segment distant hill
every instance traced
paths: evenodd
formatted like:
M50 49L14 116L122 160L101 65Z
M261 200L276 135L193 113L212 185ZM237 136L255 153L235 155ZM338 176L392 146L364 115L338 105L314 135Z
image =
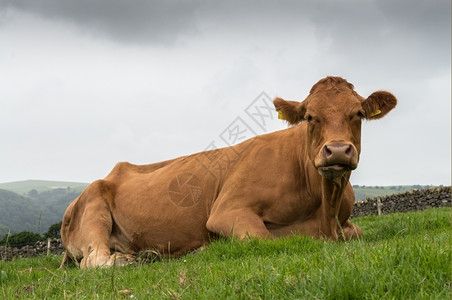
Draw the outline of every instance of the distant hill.
M63 214L69 203L77 197L88 184L84 183L74 182L46 181L40 180L29 180L25 181L0 183L0 239L9 232L16 233L23 231L38 232L42 234L46 232L50 226L61 221Z
M65 189L69 187L71 189L85 188L89 183L71 182L57 181L35 180L27 180L25 181L21 181L4 183L0 183L0 189L12 191L20 195L26 195L32 190L36 190L37 192L41 192L59 188Z
M89 184L77 182L45 181L41 180L29 180L17 182L0 183L0 239L9 232L16 233L23 231L38 232L42 234L46 232L50 226L61 221L63 214L67 207L83 190ZM433 186L422 186L418 185L406 186L361 186L354 185L355 196L357 201L376 197L405 192L411 190L429 188Z
M61 221L63 214L69 203L79 195L81 191L62 189L56 189L33 194L33 197L26 197L7 190L0 189L0 239L9 232L12 233L17 233L22 231L37 232L42 234L46 232L50 226Z
M437 186L427 185L422 186L420 185L415 185L393 186L365 186L353 185L353 189L355 194L356 201L365 200L363 199L369 198L380 197L404 192L414 190L426 189L431 188Z

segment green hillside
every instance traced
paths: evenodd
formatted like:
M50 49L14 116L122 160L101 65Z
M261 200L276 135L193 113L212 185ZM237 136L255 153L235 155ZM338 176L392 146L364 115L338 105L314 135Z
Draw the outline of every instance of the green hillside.
M353 189L355 194L356 201L360 201L368 198L372 198L385 196L395 194L402 193L407 191L425 189L431 188L436 186L432 186L424 185L425 186L417 185L391 186L363 186L353 185Z
M9 232L16 233L23 231L45 233L51 225L60 222L65 210L71 201L73 201L81 192L83 188L77 188L73 189L69 188L58 188L40 192L33 189L26 196L20 195L11 191L0 189L0 239Z
M18 182L0 183L0 239L9 232L14 233L25 231L45 233L51 225L57 223L61 220L65 210L69 204L78 196L87 185L87 183L34 180L27 180ZM417 185L409 186L389 186L384 187L376 186L360 186L354 185L356 200L362 200L375 197L399 193L415 189L428 188L432 186L421 186Z
M21 181L4 183L0 183L0 189L11 191L24 196L28 196L31 190L36 190L38 193L56 189L71 189L81 192L89 183L57 181L35 180L27 180L25 181ZM365 186L353 185L356 200L363 200L366 198L371 198L384 196L408 191L416 189L424 189L434 187L432 186L411 185L395 186Z
M23 230L30 231L37 231L38 218L40 214L39 208L33 204L31 200L25 197L19 195L13 192L0 189L0 238L10 231L18 232Z
M28 180L24 181L21 181L4 183L0 183L0 189L12 191L20 195L26 195L32 190L36 190L37 192L41 192L55 189L60 188L66 189L67 188L73 189L82 188L82 189L88 185L87 183L73 182L56 181L36 180Z

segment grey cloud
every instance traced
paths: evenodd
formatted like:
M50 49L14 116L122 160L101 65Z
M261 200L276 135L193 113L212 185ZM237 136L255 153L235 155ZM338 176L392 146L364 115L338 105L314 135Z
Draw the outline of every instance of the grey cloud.
M199 128L208 128L196 142L189 140L187 125L181 131L177 125L163 128L164 121L155 117L158 104L152 99L168 94L166 86L177 87L163 100L174 99L179 103L217 112L212 103L234 106L237 110L263 90L275 96L303 96L316 80L326 75L340 75L350 80L364 97L379 88L388 89L399 98L398 109L382 122L369 124L366 131L369 135L363 157L373 158L383 154L386 163L402 170L403 175L394 177L379 163L372 165L368 159L370 173L358 180L371 180L378 171L383 181L401 184L430 183L450 181L450 171L442 165L450 165L450 138L450 0L308 0L304 1L238 0L225 1L65 0L0 0L0 31L5 49L18 56L0 60L5 83L19 84L27 89L0 89L1 99L15 99L44 108L37 113L42 120L24 117L22 109L10 109L18 115L0 119L8 122L11 134L2 151L9 154L4 179L26 176L41 178L49 165L56 171L59 160L66 162L57 177L104 175L112 161L127 159L150 162L198 151L220 132L230 119L214 116L206 123L205 116L193 117L178 105L179 124L197 124ZM73 121L61 122L49 113L55 106L45 102L54 86L47 82L38 88L28 73L40 77L43 65L67 78L66 85L50 100L59 103L62 96L70 98ZM109 80L96 80L103 75L114 75L113 83L126 85L125 89L140 99L134 104L127 102L127 115L123 111L122 89L110 88ZM51 140L41 139L28 141L19 133L37 125ZM419 141L409 154L403 151L376 153L383 143L397 150L413 141ZM105 55L105 60L95 67L97 75L83 79L75 73L89 69L96 58ZM113 116L121 116L121 125L99 117L96 111L110 106ZM40 34L61 51L61 60L54 60L54 53L47 45L29 37ZM80 31L92 37L83 41L92 51L72 51L80 37ZM86 114L78 102L78 97L93 106L93 115ZM124 45L141 45L139 51L114 51ZM48 153L58 156L50 161L44 161L34 153ZM412 165L420 157L419 165L430 164L433 171L419 172L418 164ZM60 149L45 146L55 144L54 135L61 135ZM432 149L444 149L429 158L421 155ZM59 153L86 160L67 162ZM50 26L63 27L69 23L71 30L53 31ZM169 45L173 51L151 49L157 45ZM195 95L188 105L186 87L195 86L187 94ZM185 80L184 76L176 77L172 73L187 74L186 85L176 82ZM51 21L30 20L29 14ZM189 75L196 66L201 66L199 74ZM153 104L150 116L143 108ZM147 80L156 80L153 85L145 86ZM104 44L103 39L109 39L117 43ZM180 40L187 41L188 47L181 47ZM103 162L95 162L95 157L101 157ZM28 55L33 50L41 55ZM24 162L20 169L15 162ZM104 137L111 135L113 143ZM417 182L419 176L429 176ZM48 29L50 37L42 33ZM57 122L57 129L49 125ZM25 94L34 94L29 100Z
M158 1L136 0L36 0L32 1L22 0L0 0L0 8L10 7L39 15L43 17L72 23L86 31L101 35L105 35L117 41L128 43L159 43L172 44L185 34L198 34L199 23L209 18L225 27L237 27L265 23L275 27L284 32L284 26L300 26L300 20L309 20L315 25L318 39L332 39L332 47L349 47L359 49L364 47L367 51L392 50L387 44L398 39L402 43L406 41L421 49L434 44L438 52L448 49L450 33L450 1L444 0L422 1L424 0L400 1L385 0L363 1L350 0L346 1L325 0L297 1L226 1L222 2L197 0L185 1L180 0ZM420 45L407 32L413 32L413 27L417 38L424 39Z
M192 34L196 32L195 16L199 2L192 1L179 1L111 0L107 1L103 0L37 0L33 1L21 0L0 0L0 8L11 8L39 15L45 18L71 23L92 34L105 35L114 40L127 43L154 43L173 44L182 34Z
M322 9L313 10L309 17L315 24L317 37L329 44L324 50L325 63L335 66L339 69L345 69L349 72L359 73L363 76L372 76L383 77L389 75L394 79L405 80L418 80L425 77L425 72L437 77L450 69L450 1L444 0L425 1L415 0L411 1L340 1L332 2Z

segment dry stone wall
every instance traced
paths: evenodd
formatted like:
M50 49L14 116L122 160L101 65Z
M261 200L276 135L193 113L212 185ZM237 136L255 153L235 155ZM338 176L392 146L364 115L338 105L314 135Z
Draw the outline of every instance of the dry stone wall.
M44 255L53 254L58 255L63 254L64 250L65 250L61 241L61 239L50 239L50 241L39 241L34 244L36 245L27 245L19 248L17 247L10 247L0 246L0 261L4 260L8 261L16 258L25 257L32 257L40 255Z
M397 212L405 212L437 207L451 207L451 188L450 187L441 187L422 190L415 190L403 193L381 197L377 197L372 199L368 198L362 201L356 202L352 213L352 217L370 215L387 214Z
M378 208L380 205L380 213L385 214L397 212L405 212L437 207L451 207L451 191L450 187L442 187L440 188L433 188L425 190L416 190L408 192L370 199L369 198L356 203L351 217L370 215L378 215ZM26 246L19 248L0 246L0 260L10 260L22 257L29 257L50 254L61 254L65 251L60 239L53 239L49 241L38 242L33 246Z

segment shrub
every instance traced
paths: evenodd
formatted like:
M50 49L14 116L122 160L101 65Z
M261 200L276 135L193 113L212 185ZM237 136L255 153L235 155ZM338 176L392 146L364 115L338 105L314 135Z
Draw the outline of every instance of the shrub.
M61 227L62 223L61 221L58 223L56 223L50 226L48 230L44 235L45 238L59 238L61 237L60 232Z
M16 234L8 235L3 238L0 242L0 245L4 245L14 247L21 247L27 245L33 245L38 241L43 240L43 237L38 233L34 233L26 231L23 231Z

